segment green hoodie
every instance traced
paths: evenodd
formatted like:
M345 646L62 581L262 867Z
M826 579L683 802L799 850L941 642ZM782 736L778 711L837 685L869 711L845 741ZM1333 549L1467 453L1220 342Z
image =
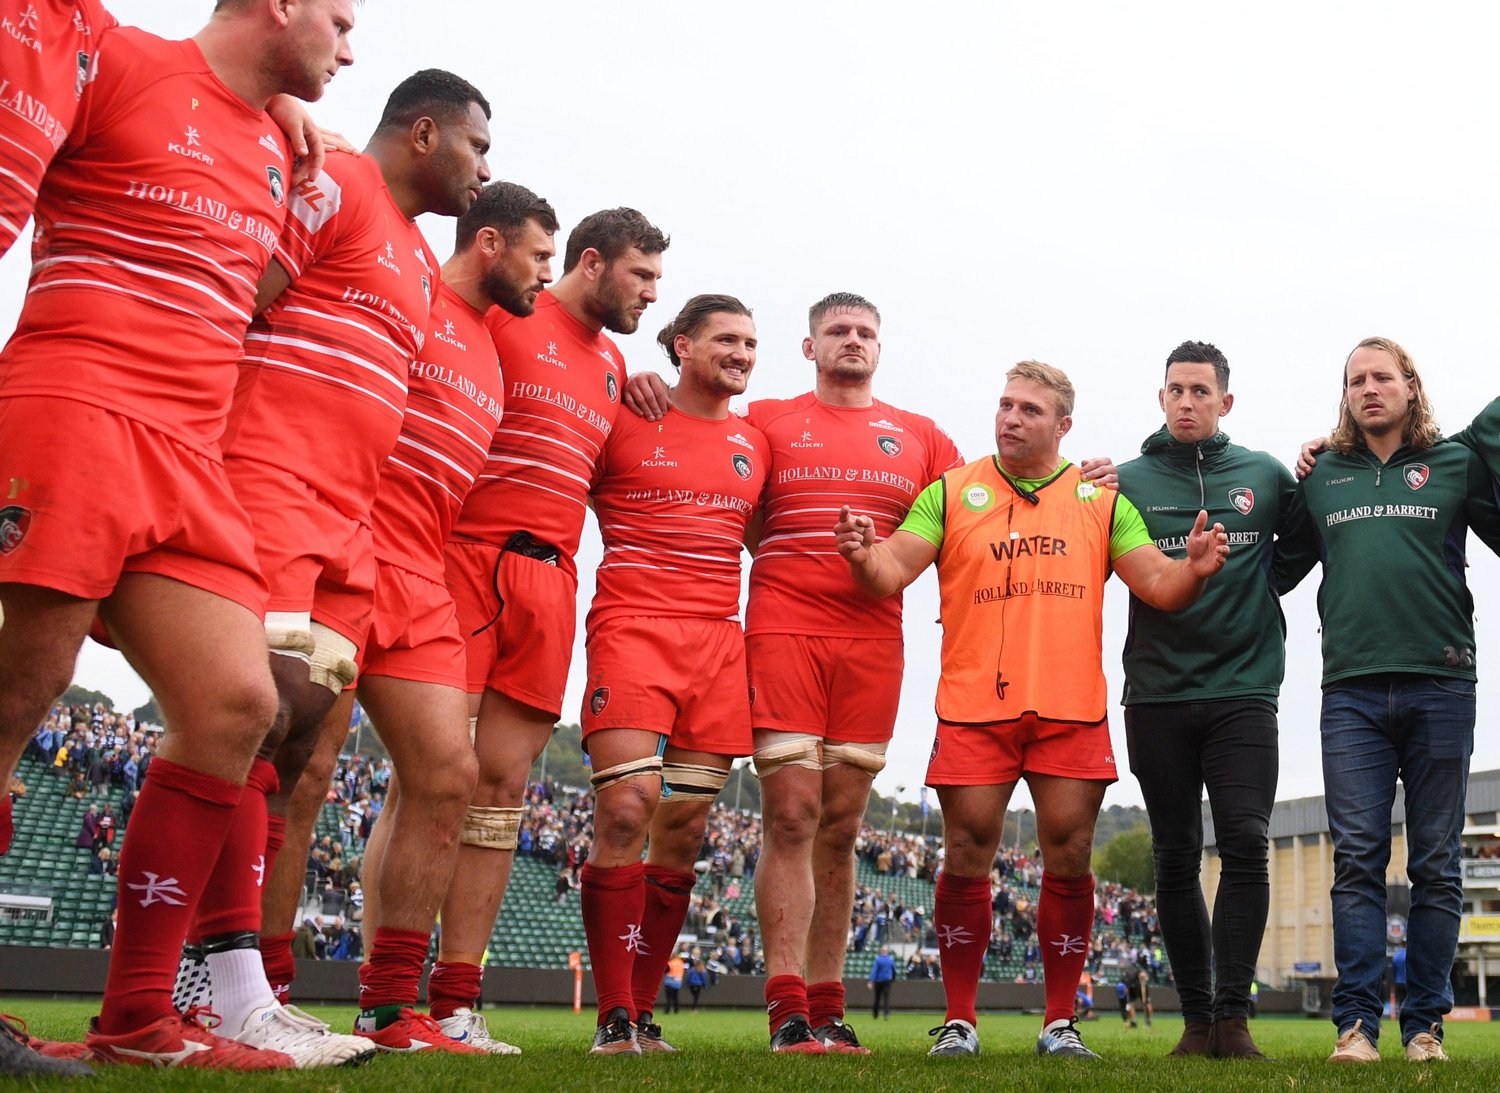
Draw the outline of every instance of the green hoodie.
M1500 552L1500 516L1493 483L1479 456L1461 443L1442 440L1419 453L1404 445L1384 464L1366 447L1357 447L1346 456L1330 450L1319 455L1312 473L1299 484L1310 516L1281 575L1293 583L1321 559L1324 571L1317 599L1322 625L1323 687L1347 678L1400 672L1476 680L1472 597L1465 580L1467 530L1471 527L1490 548Z
M1295 481L1289 470L1271 455L1234 445L1222 431L1197 444L1179 443L1164 426L1142 443L1142 456L1119 467L1120 491L1137 506L1157 546L1171 558L1185 557L1185 541L1200 510L1207 509L1210 523L1221 522L1229 536L1230 554L1224 570L1211 579L1199 601L1179 613L1162 612L1131 596L1129 629L1123 655L1125 675L1124 705L1249 698L1276 704L1285 666L1285 627L1273 574L1275 543L1297 520L1300 507Z

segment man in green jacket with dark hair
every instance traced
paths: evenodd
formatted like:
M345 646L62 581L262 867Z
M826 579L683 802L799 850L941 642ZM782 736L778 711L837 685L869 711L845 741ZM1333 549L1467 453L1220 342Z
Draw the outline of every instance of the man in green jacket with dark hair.
M1331 1061L1355 1063L1377 1061L1386 934L1385 902L1396 780L1404 785L1404 825L1411 896L1407 966L1408 992L1398 1018L1408 1060L1444 1060L1442 1017L1453 1007L1451 976L1462 909L1460 842L1475 720L1476 660L1471 596L1465 582L1467 531L1472 528L1491 549L1500 549L1500 515L1493 481L1479 456L1462 444L1442 439L1411 357L1389 338L1366 338L1345 363L1344 396L1330 446L1300 485L1310 515L1296 556L1282 574L1296 579L1321 558L1324 572L1319 594L1323 656L1322 746L1326 807L1336 856L1332 898L1337 981L1332 993L1333 1018L1340 1036Z
M1178 557L1200 509L1225 527L1231 549L1226 567L1195 604L1178 613L1159 612L1132 595L1124 656L1126 727L1131 769L1140 783L1152 829L1158 916L1179 992L1185 1028L1173 1054L1263 1059L1248 1031L1250 992L1269 907L1268 828L1278 775L1277 701L1285 663L1285 626L1273 577L1273 551L1300 508L1294 477L1275 457L1230 443L1218 421L1232 409L1227 358L1215 345L1188 340L1170 353L1159 400L1167 422L1142 444L1142 455L1119 468L1121 492L1136 505L1159 549ZM1222 867L1211 924L1199 877L1203 843L1201 800L1206 785Z

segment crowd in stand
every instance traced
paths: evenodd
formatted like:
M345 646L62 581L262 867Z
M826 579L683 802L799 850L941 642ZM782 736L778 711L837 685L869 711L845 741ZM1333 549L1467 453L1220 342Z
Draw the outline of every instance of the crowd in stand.
M90 803L74 845L91 851L90 872L113 876L118 840L155 752L159 729L97 706L57 706L31 742L32 756L67 777L69 794L81 776L86 797L114 785L126 790L121 804ZM383 808L392 772L389 760L355 756L340 759L326 799L340 811L338 834L321 836L309 851L307 885L312 904L296 934L295 953L311 959L359 959L362 955L363 892L359 878L364 846ZM755 925L741 917L741 899L749 894L761 852L760 816L720 803L710 816L697 869L708 878L707 891L694 893L683 929L690 939L681 949L681 986L691 990L696 968L700 993L724 975L763 973L765 964ZM548 782L529 785L517 852L556 868L559 903L579 889L579 872L593 840L593 793ZM1094 975L1111 968L1146 970L1154 983L1164 975L1160 934L1153 901L1117 884L1100 883L1088 969ZM1034 892L1041 880L1036 854L1003 846L997 853L991 878L993 919L990 954L1003 962L1022 961L1020 980L1037 979L1040 965ZM903 974L911 979L940 978L929 907L905 902L892 887L858 885L851 916L850 950L875 952L882 944L915 944ZM944 863L941 838L877 830L866 823L856 839L856 855L881 876L934 882Z
M111 788L123 788L128 795L139 791L156 753L161 727L138 722L130 715L116 713L97 703L93 705L55 705L44 723L38 727L27 747L27 754L66 776L65 793L77 799L107 795Z

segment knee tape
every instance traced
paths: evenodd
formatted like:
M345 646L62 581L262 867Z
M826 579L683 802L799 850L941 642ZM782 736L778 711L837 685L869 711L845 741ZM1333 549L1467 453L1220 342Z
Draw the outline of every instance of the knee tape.
M470 805L466 810L460 840L462 844L497 850L514 850L518 843L518 835L523 809L516 807L490 807Z
M661 803L698 801L712 803L728 780L729 770L706 765L671 762L663 762L662 774L664 786Z
M468 731L471 747L476 743L477 733L478 715L468 718Z
M822 767L825 771L836 764L843 763L853 766L872 775L878 775L885 767L887 743L852 743L824 744Z
M325 687L337 695L356 679L358 671L354 658L358 648L353 642L324 625L314 621L310 626L314 647L309 662L309 682Z
M635 777L661 777L663 772L663 762L659 754L644 758L628 761L607 769L595 772L591 777L591 785L596 792L612 784Z
M757 777L764 778L783 767L794 766L816 771L822 771L822 742L817 736L801 733L775 733L776 742L756 747L753 758Z
M316 649L309 615L305 612L267 612L265 626L268 648L272 653L296 657L307 663Z

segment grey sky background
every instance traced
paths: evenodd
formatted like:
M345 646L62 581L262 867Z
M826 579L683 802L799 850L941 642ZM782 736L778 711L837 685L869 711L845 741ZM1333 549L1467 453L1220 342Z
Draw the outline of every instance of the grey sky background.
M1238 9L1193 3L1089 4L819 2L490 5L444 0L401 5L377 0L357 8L353 66L336 77L315 115L363 146L393 85L420 67L446 67L475 82L494 103L492 171L549 197L567 229L590 211L622 204L637 206L672 236L660 296L636 336L620 339L631 369L670 370L652 338L693 293L732 292L754 309L762 347L749 395L784 398L810 388L813 368L800 354L807 305L833 289L864 293L885 315L877 397L936 418L970 459L991 451L994 405L1009 365L1032 356L1067 370L1080 393L1065 456L1131 458L1162 419L1155 398L1167 352L1185 338L1214 341L1229 355L1236 405L1223 427L1238 442L1293 460L1299 441L1332 427L1345 354L1364 335L1394 336L1415 355L1445 430L1462 428L1500 389L1491 368L1500 234L1494 16L1485 4L1269 3ZM1320 661L1315 573L1286 600L1289 669L1282 694L1280 798L1321 793L1317 727ZM926 575L907 596L907 678L890 765L876 786L915 798L932 738L938 638L935 580ZM1500 767L1493 675L1500 562L1472 536L1470 582L1476 599L1481 685L1473 769ZM209 3L114 0L119 19L174 38L197 31ZM76 678L134 707L147 692L118 656L89 645ZM600 547L591 528L580 556L580 639L563 719L576 721L582 680L582 625ZM1104 639L1112 702L1118 702L1126 595L1112 581ZM0 262L0 325L13 326L29 264L21 246ZM1106 800L1138 804L1117 704L1110 709L1122 779ZM429 217L421 225L440 256L452 250L452 223ZM1385 577L1372 568L1368 594L1380 596Z

